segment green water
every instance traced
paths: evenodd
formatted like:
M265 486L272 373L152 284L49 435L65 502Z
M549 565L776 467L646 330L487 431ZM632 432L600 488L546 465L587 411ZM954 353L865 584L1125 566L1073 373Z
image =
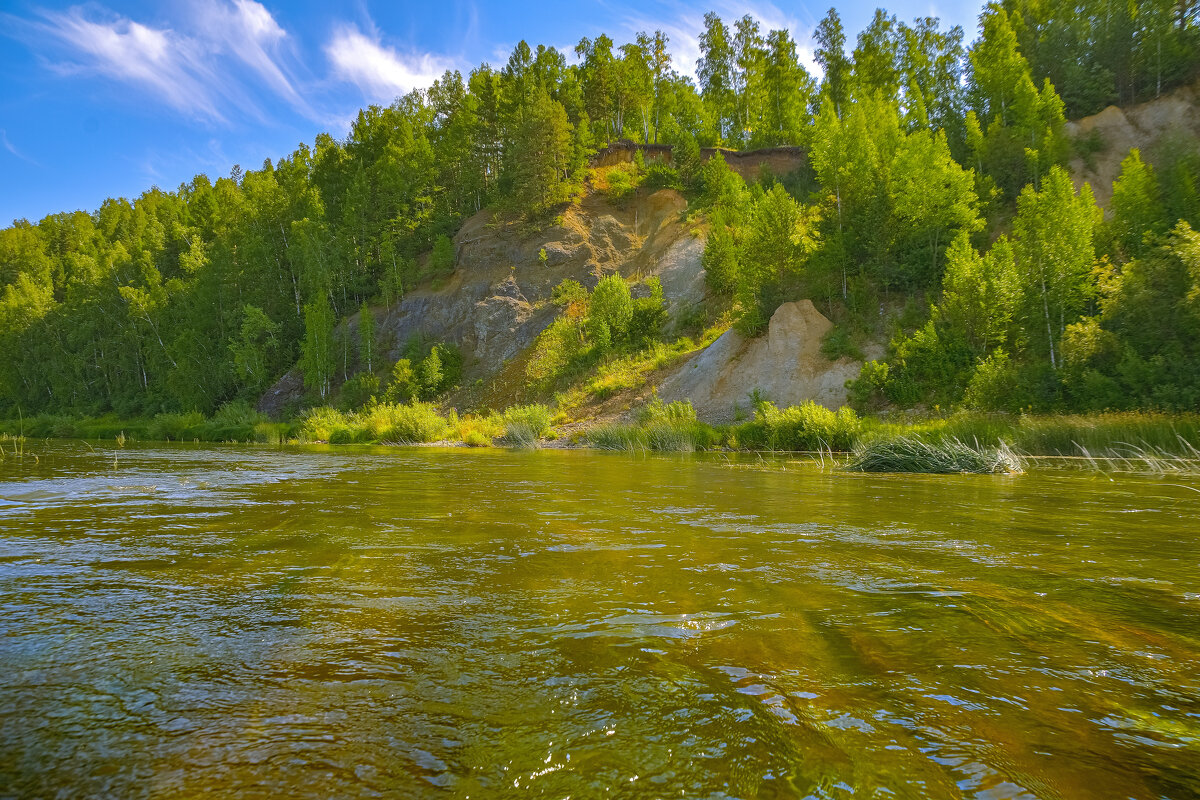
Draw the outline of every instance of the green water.
M782 460L418 449L85 446L79 443L38 443L0 466L0 798L480 797L1185 798L1200 796L1200 479L1108 478L1060 469L1007 477L854 475Z

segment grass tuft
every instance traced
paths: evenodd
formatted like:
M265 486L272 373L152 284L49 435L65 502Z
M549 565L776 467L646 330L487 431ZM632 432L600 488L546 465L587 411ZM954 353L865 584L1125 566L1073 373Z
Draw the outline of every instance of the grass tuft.
M1022 472L1022 461L1004 444L993 446L966 443L954 437L931 441L915 436L900 436L893 438L874 440L856 447L847 468L852 471L871 472L942 474L965 473L989 474Z

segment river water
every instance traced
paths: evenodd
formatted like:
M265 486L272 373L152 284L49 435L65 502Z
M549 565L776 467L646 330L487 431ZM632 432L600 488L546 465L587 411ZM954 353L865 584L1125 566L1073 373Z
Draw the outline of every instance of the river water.
M645 457L574 451L214 446L126 446L50 442L0 465L0 798L669 797L708 798L1190 798L1200 796L1200 479L1129 477L1044 469L1013 477L852 475L810 463L752 456Z

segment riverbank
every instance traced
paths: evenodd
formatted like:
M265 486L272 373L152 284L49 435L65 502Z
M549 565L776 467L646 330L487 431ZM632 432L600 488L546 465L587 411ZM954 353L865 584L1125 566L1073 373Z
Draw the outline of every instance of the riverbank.
M754 451L853 454L861 462L867 451L899 471L948 471L920 469L930 456L946 455L948 464L961 463L948 456L965 448L991 457L1002 449L1018 463L1025 459L1066 458L1102 470L1113 463L1155 465L1164 471L1200 470L1200 415L1147 412L1121 412L1080 415L1023 415L960 413L946 415L862 417L847 408L834 412L810 403L783 409L761 402L750 419L729 425L710 425L698 419L688 402L665 403L656 398L627 422L570 422L541 404L511 407L502 412L459 415L453 408L443 414L433 403L376 404L355 413L316 407L293 421L273 422L247 406L231 403L209 418L198 413L161 414L151 418L83 417L48 415L0 421L0 431L13 441L55 438L126 441L238 442L242 443L433 444L481 447L578 447L635 452Z

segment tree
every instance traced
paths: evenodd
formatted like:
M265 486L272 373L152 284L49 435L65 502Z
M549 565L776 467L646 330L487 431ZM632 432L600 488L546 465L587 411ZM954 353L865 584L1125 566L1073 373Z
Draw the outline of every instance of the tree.
M358 360L360 365L365 366L366 372L372 372L375 349L375 322L374 315L369 305L364 301L360 309L358 326L359 342Z
M1060 367L1058 344L1068 324L1072 323L1086 311L1094 293L1091 272L1095 256L1092 236L1100 215L1088 184L1077 194L1067 173L1059 167L1053 167L1039 191L1028 185L1018 198L1018 214L1014 224L1016 260L1023 279L1026 326L1034 343L1040 341L1044 347L1034 347L1046 355L1052 368ZM1044 336L1033 334L1037 327L1044 328Z
M1166 211L1161 198L1158 181L1152 167L1141 160L1140 151L1134 147L1121 164L1121 173L1113 183L1111 204L1112 218L1106 226L1112 241L1128 259L1140 257L1152 247L1146 236L1164 233L1167 226Z
M312 301L305 305L305 333L302 349L301 368L306 386L317 393L322 400L328 396L331 388L331 380L335 365L333 334L334 324L333 312L325 295L321 294Z
M845 53L845 44L846 40L840 17L834 7L830 9L815 30L813 38L817 46L814 55L823 72L824 77L821 86L821 97L832 102L835 114L840 115L849 97L849 86L851 77L852 65Z
M858 44L853 53L852 94L859 98L875 95L887 101L898 101L900 91L900 74L899 63L900 43L895 16L889 16L881 9L877 9L870 24L858 37Z
M946 266L941 300L933 311L936 320L953 330L967 342L976 357L983 357L1008 344L1021 301L1021 281L1017 271L1013 247L1007 237L1001 237L983 257L971 245L964 231L956 237L946 253Z
M238 340L230 344L235 369L239 378L250 391L256 393L265 388L274 377L274 368L280 347L279 335L280 326L272 321L262 310L251 304L243 307L243 319Z
M799 205L780 184L776 184L753 206L743 242L739 248L736 293L739 309L739 328L745 333L754 335L761 331L772 313L792 292L801 273L805 258L813 248L814 242L810 225Z
M735 79L735 53L728 28L714 12L708 12L704 18L705 29L700 36L701 57L697 63L697 75L702 96L717 124L718 137L727 141L735 136L737 127Z
M629 287L619 274L613 274L601 279L592 293L588 316L589 328L594 334L599 333L601 338L610 335L612 343L621 341L627 337L632 319L634 307Z
M543 91L537 90L522 124L518 128L507 160L512 182L512 200L518 208L538 211L565 200L572 147L572 129L563 106Z

